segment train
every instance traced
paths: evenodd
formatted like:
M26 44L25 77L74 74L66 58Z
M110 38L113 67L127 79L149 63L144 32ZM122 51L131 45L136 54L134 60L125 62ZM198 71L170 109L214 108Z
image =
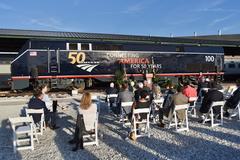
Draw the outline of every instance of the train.
M240 79L240 56L234 55L236 56L234 56L229 55L224 57L224 80L230 82L234 82L239 79Z
M99 41L93 40L83 41L49 40L30 39L26 43L19 53L11 63L11 75L12 89L21 89L28 88L33 81L39 83L50 83L51 87L60 88L66 88L74 84L78 86L93 81L108 82L114 80L115 75L118 70L124 71L125 76L141 80L148 74L152 74L156 77L161 77L172 76L177 77L182 76L219 75L223 75L224 63L224 51L223 47L217 46L202 46L187 44L183 45L175 44L148 43L139 41L138 42L120 41Z

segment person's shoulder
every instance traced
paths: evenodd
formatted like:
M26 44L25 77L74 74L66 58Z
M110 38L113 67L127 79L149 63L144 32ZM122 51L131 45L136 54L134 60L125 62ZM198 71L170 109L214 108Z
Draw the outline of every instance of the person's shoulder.
M96 112L97 110L97 104L96 103L92 103L90 107L90 109L92 112Z

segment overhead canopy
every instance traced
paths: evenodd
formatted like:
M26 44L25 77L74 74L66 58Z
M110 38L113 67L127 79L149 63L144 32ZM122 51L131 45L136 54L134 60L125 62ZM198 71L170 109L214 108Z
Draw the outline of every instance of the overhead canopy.
M192 37L181 37L177 38L177 37L172 38L168 37L144 36L129 35L111 34L92 33L74 32L67 32L51 31L29 30L7 29L0 29L0 38L5 38L24 39L22 40L31 39L51 39L55 40L59 39L64 40L90 40L111 41L117 41L134 42L149 43L170 44L177 44L196 45L223 46L238 47L240 46L240 42L239 41L235 41L219 39L208 39Z
M240 34L228 34L224 35L210 35L196 36L182 37L182 38L197 39L211 40L215 40L230 41L235 41L240 42Z

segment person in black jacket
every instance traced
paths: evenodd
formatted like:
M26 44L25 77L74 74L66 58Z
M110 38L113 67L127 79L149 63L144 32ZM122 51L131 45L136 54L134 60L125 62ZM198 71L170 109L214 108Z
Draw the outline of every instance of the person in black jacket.
M35 92L34 90L34 95L30 100L28 104L28 108L31 109L42 109L43 107L44 111L45 119L46 124L50 127L49 128L54 130L55 129L60 128L56 126L56 113L52 112L49 111L46 106L44 101L42 101L43 97L42 91L40 90L36 90ZM39 123L41 120L41 115L39 114L32 114L33 119L35 124Z
M224 114L225 117L229 117L230 115L228 111L228 109L235 109L239 103L240 101L240 84L237 84L238 88L238 89L234 91L232 95L226 102L224 108L225 113Z
M140 95L143 90L143 84L144 83L140 82L139 81L137 90L135 90L134 95L135 101L138 102L140 98Z
M118 94L118 90L114 87L114 83L112 82L111 81L110 86L107 90L106 88L106 95L114 94ZM114 113L115 111L113 107L113 105L117 100L118 99L114 97L110 97L112 98L109 98L110 108ZM106 100L107 102L107 98L106 96Z
M202 104L199 110L200 114L203 114L208 113L209 110L211 106L212 102L216 101L220 101L224 100L224 98L223 93L217 90L217 85L218 84L214 83L212 84L212 88L208 90L208 91L205 95L203 99ZM214 114L216 115L220 114L220 107L215 107L217 108L213 108Z

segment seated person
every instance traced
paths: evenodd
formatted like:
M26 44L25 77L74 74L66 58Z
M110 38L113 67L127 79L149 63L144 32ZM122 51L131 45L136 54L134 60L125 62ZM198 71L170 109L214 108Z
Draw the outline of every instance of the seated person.
M188 102L188 97L187 97L182 93L183 89L180 85L177 89L177 93L176 93L170 97L172 99L170 99L168 104L170 105L166 106L165 104L165 107L159 109L159 125L160 127L164 127L166 125L163 122L163 117L165 114L166 118L167 116L170 122L172 120L172 115L175 105L180 105L189 103ZM185 110L181 110L177 111L177 116L179 120L180 121L184 121L185 119Z
M41 99L43 99L43 95L42 91L37 89L37 90L34 91L34 95L30 100L28 104L28 108L31 109L42 109L43 107L44 111L45 119L46 124L50 127L49 128L54 130L55 129L60 128L56 126L56 113L52 112L49 111L46 106L44 101ZM32 114L33 119L35 124L39 123L41 120L41 115L39 114Z
M203 77L199 80L197 90L197 94L199 95L202 88L208 88L209 87L208 83L205 78L206 77Z
M184 85L183 94L189 98L192 97L197 97L197 90L193 87L190 85L190 82L186 82Z
M173 110L174 109L173 96L175 92L175 91L172 87L170 90L170 87L168 91L166 91L167 95L165 97L163 105L163 108L159 108L159 125L160 127L164 127L166 125L163 122L163 116L165 116L169 118L173 117L172 116Z
M130 115L129 113L129 116L128 117L130 121L132 118L133 110L136 109L145 108L149 108L151 103L146 98L148 95L147 90L146 92L145 90L140 93L140 98L138 102L134 102L132 106L132 111ZM147 114L142 113L137 117L135 118L139 120L137 121L140 121L144 119L147 119ZM131 139L135 141L136 140L136 136L132 133L134 132L130 133L130 139ZM139 127L138 123L136 127L138 129ZM139 129L138 131L137 129L137 134L139 134Z
M152 87L151 84L146 80L144 80L143 86L144 84L143 89L144 90L148 93L147 100L148 98L151 102L153 99Z
M225 111L224 115L225 117L229 117L230 115L228 111L228 109L235 109L239 103L240 101L240 83L238 83L237 86L238 86L237 91L236 89L228 100L227 98L227 100L224 107L224 111Z
M106 93L107 95L112 94L117 94L118 92L118 90L114 87L114 83L112 82L111 81L110 86L106 91ZM111 97L109 100L110 105L110 109L113 110L113 108L112 107L114 102L116 102L117 98Z
M203 114L208 113L211 106L212 102L216 101L220 101L224 100L224 98L223 93L217 90L217 86L216 83L213 83L211 87L205 95L204 97L200 108L199 111L200 117ZM218 115L220 113L220 109L219 107L217 108L213 108L214 112L214 114ZM199 121L202 122L202 120Z
M153 99L160 99L162 96L161 89L159 85L158 84L154 84L153 87Z
M143 84L144 83L140 82L139 81L138 86L135 92L134 91L134 95L135 101L138 101L140 97L140 94L143 90Z
M184 91L182 87L180 85L177 90L177 93L173 95L173 100L174 106L179 105L188 104L188 100L189 98L185 95L184 95L183 91ZM178 110L177 112L176 110L178 120L181 122L183 122L185 119L185 110Z
M132 111L134 109L145 108L149 108L151 103L146 98L148 95L147 91L142 91L140 94L140 98L138 102L134 102L132 107ZM140 119L146 119L147 118L146 115L140 115Z
M42 91L43 95L43 97L42 101L44 101L46 106L49 110L53 112L57 112L57 107L58 105L56 100L52 100L48 95L48 93L47 95L49 88L48 90L48 86L47 84L43 84L39 86L38 85L38 89ZM63 108L61 109L66 109L64 108Z
M117 98L118 106L117 114L120 114L121 108L121 102L134 102L134 97L133 93L128 90L128 83L126 82L124 82L122 86L122 92L121 90L118 94L118 100ZM123 108L124 111L127 116L130 112L131 114L131 107L127 108Z
M131 81L129 85L129 91L133 93L136 91L135 85L134 81Z
M92 125L95 121L95 119L91 116L94 115L95 115L97 111L97 105L94 103L92 103L91 96L92 95L88 92L85 92L82 96L80 103L79 112L77 118L75 130L73 139L68 142L71 144L76 144L76 146L71 150L73 151L77 151L80 147L80 149L84 149L83 146L83 137L85 131L85 133L88 132L90 130Z
M144 80L143 86L143 90L145 90L149 95L151 91L151 90L149 86L149 84L147 80Z

